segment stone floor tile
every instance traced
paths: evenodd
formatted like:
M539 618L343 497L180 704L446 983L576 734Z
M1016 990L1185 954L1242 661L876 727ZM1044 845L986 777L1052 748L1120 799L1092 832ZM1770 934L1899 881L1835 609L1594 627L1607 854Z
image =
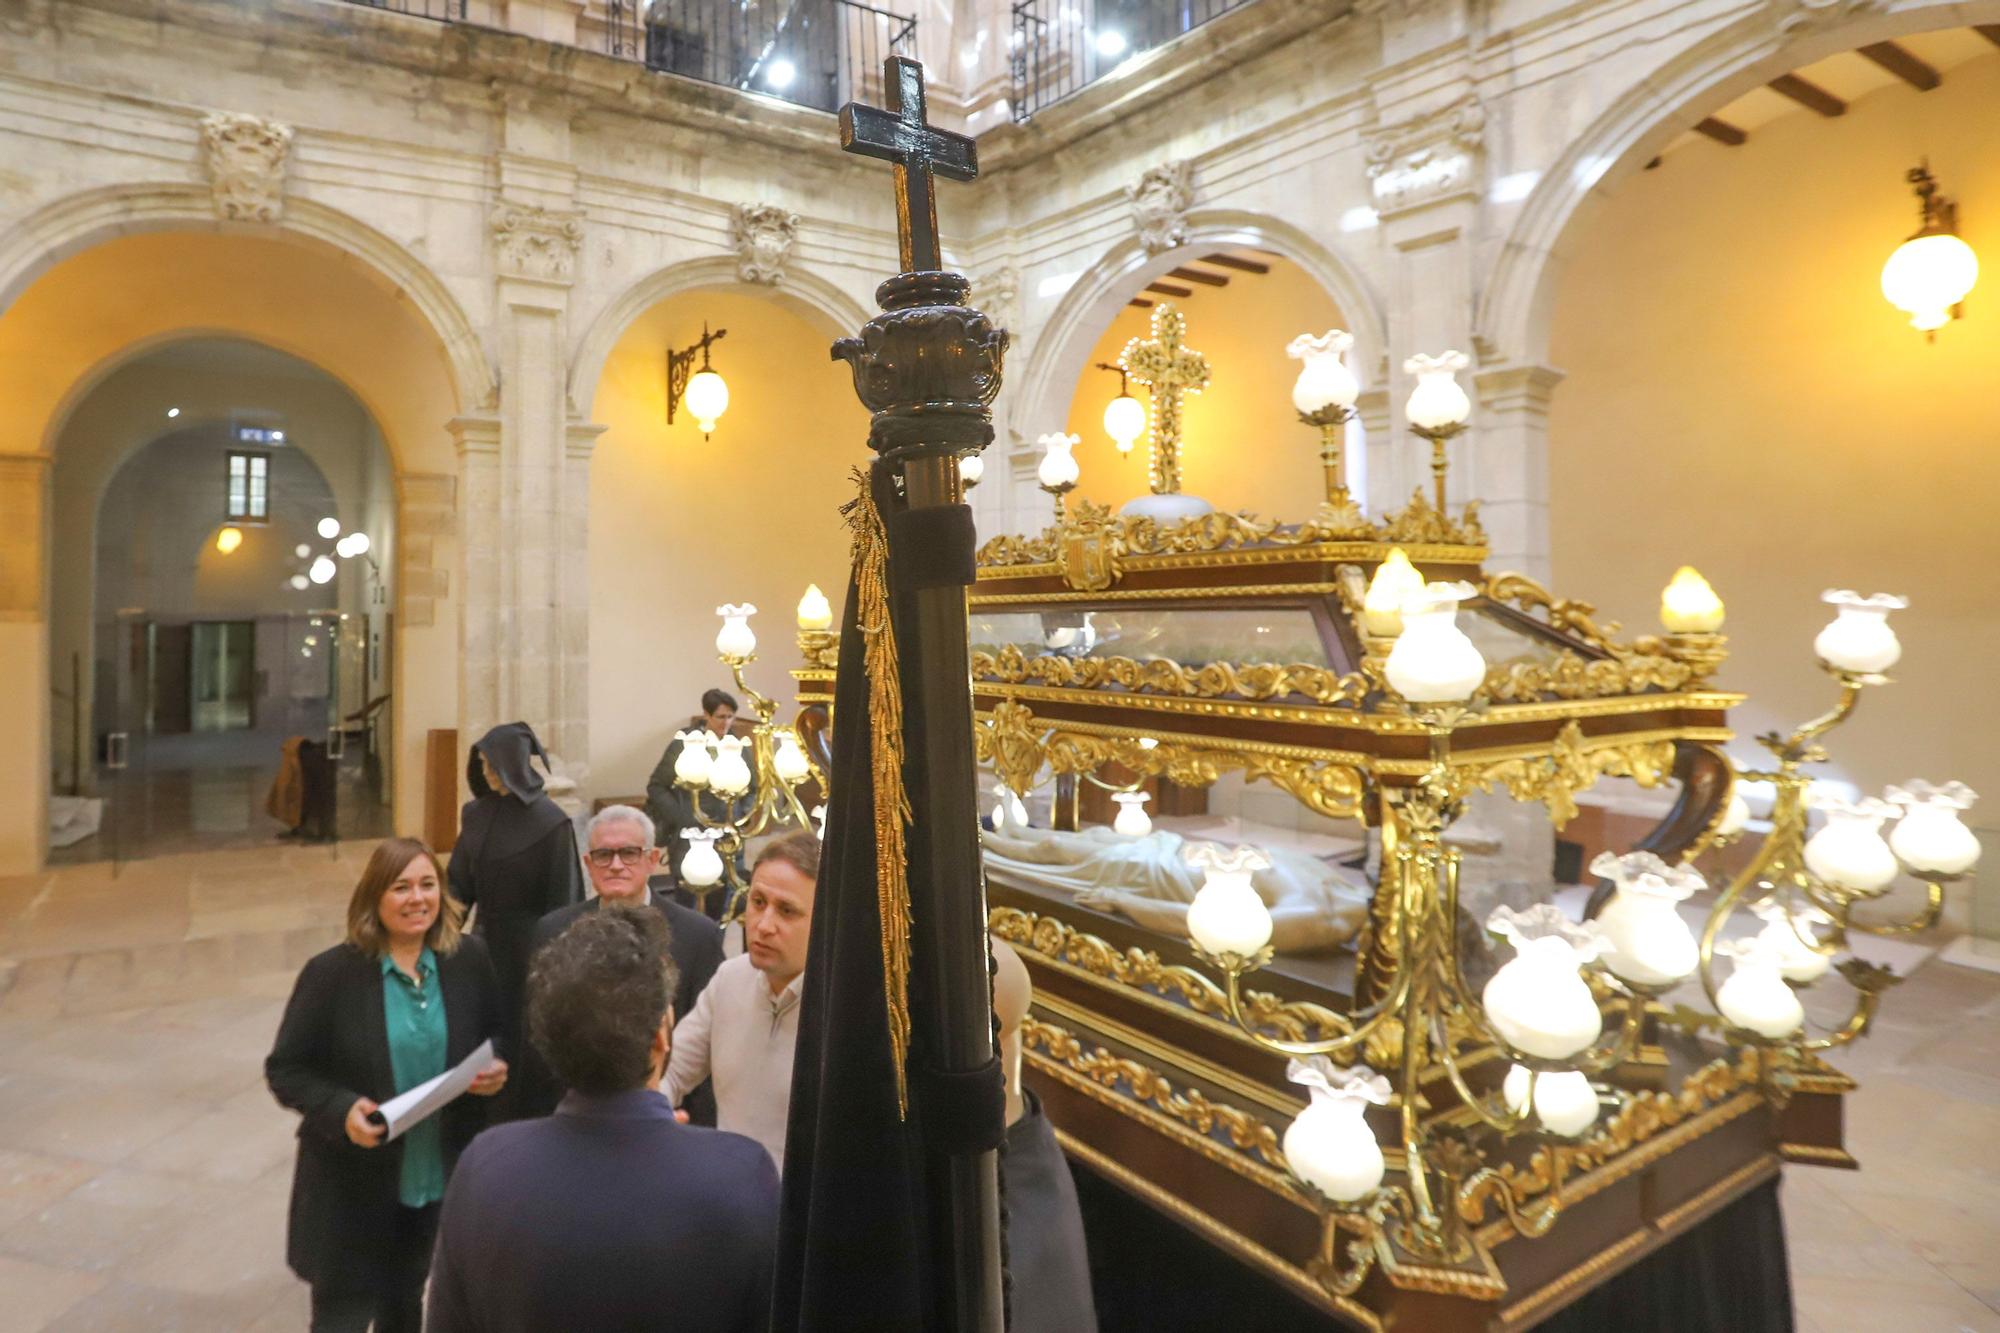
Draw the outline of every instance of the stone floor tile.
M102 1168L82 1161L0 1147L0 1231L49 1207L95 1175Z
M1803 1314L1828 1333L2000 1333L2000 1315L1947 1279L1892 1283L1866 1278L1827 1278L1822 1278L1795 1292L1795 1299Z
M242 1184L253 1181L279 1162L289 1162L294 1152L294 1127L281 1115L259 1079L257 1086L228 1101L226 1109L211 1109L137 1153L129 1161L134 1168L174 1175L191 1175L219 1183Z
M0 1333L38 1333L47 1328L60 1316L103 1286L107 1278L0 1255Z
M188 1292L115 1281L108 1283L47 1326L47 1333L208 1333L231 1333L248 1325L272 1306L273 1290L261 1287L253 1291L221 1294ZM305 1325L293 1325L295 1332Z
M203 1182L160 1174L114 1169L90 1179L44 1210L0 1232L0 1253L89 1272L103 1272L186 1228L199 1228L207 1216L226 1205L233 1192Z

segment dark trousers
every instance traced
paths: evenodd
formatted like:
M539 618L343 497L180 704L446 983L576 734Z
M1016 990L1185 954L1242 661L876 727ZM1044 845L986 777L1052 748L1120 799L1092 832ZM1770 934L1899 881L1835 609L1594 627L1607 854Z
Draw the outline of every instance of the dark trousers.
M420 1333L424 1295L441 1205L433 1204L418 1208L397 1207L387 1264L372 1274L344 1274L339 1288L319 1284L312 1288L310 1333L367 1333L371 1326L375 1333ZM359 1288L350 1285L358 1278L368 1284Z

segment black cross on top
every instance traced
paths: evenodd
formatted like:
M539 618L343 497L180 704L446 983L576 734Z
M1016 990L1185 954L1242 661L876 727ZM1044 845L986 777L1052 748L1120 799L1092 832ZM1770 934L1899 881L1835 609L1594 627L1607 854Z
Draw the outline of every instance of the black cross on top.
M905 272L934 271L942 268L932 175L968 182L977 176L976 146L971 138L927 125L923 70L918 60L892 55L884 61L884 82L890 106L887 110L852 102L840 109L839 122L843 150L893 162L897 200L901 265Z

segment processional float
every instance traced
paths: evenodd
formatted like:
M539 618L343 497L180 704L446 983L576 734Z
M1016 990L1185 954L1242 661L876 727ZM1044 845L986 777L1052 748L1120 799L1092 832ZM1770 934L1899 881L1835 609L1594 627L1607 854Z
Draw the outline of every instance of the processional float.
M1913 782L1864 801L1809 800L1809 769L1828 758L1820 739L1886 678L1901 650L1887 619L1902 599L1827 592L1836 614L1813 648L1838 697L1830 711L1788 733L1760 737L1774 765L1739 771L1722 752L1738 695L1710 683L1726 656L1721 600L1688 568L1663 596L1663 634L1624 638L1593 609L1515 573L1489 573L1477 501L1447 509L1447 446L1471 417L1459 353L1411 359L1410 427L1429 444L1434 484L1397 513L1371 519L1346 489L1339 446L1357 394L1344 332L1294 340L1299 419L1319 432L1326 495L1313 516L1291 524L1220 512L1179 493L1180 389L1208 378L1182 345L1183 317L1164 303L1120 366L1152 372L1151 495L1119 512L1067 499L1074 472L1044 477L1058 520L1036 536L996 536L981 548L969 612L976 752L1003 788L995 823L1021 817L1018 796L1052 784L1058 828L1111 797L1118 834L1145 835L1147 798L1207 789L1228 773L1282 790L1312 812L1374 831L1380 850L1365 923L1351 961L1279 956L1252 854L1213 853L1179 939L1028 883L991 882L991 929L1021 950L1037 997L1025 1031L1028 1074L1072 1158L1340 1323L1367 1328L1527 1328L1777 1175L1781 1162L1856 1166L1842 1144L1842 1099L1857 1086L1822 1057L1864 1033L1896 975L1849 952L1850 937L1927 929L1978 856L1963 785ZM1607 777L1678 790L1666 816L1634 849L1592 863L1601 885L1581 920L1546 902L1464 922L1452 826L1474 791L1542 805L1558 831L1578 813L1577 796ZM1678 906L1706 886L1701 859L1744 835L1747 783L1771 787L1770 828L1751 860L1714 893L1697 932ZM834 647L810 629L801 634L800 731L824 734ZM1842 1019L1814 1031L1799 998L1833 972L1853 991ZM1467 927L1488 931L1508 959L1481 984L1468 975ZM1881 902L1905 874L1925 885L1915 913L1890 918ZM1065 459L1073 436L1047 441Z

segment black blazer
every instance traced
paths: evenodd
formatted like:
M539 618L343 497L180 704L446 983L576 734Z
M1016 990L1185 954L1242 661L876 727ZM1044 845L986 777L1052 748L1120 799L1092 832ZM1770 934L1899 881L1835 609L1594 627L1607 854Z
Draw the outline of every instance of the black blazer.
M386 1247L398 1198L402 1140L365 1150L351 1142L344 1131L347 1113L359 1096L386 1102L396 1093L388 1044L380 961L343 942L309 960L298 977L265 1066L267 1082L279 1104L302 1114L289 1220L287 1259L294 1272L313 1285L370 1289L389 1258ZM484 943L468 935L453 954L439 958L439 977L447 1024L446 1064L455 1064L501 1030L500 1000L493 970ZM486 1122L489 1098L467 1094L440 1111L446 1171Z
M479 1137L463 1158L444 1201L429 1298L428 1333L658 1333L767 1333L778 1218L778 1176L769 1155L754 1141L736 1134L676 1123L666 1099L650 1088L599 1097L570 1093L554 1116L497 1126Z
M664 888L653 888L650 904L663 915L669 928L670 950L679 978L673 1001L676 1020L686 1016L724 958L720 925L704 915L673 901ZM513 1111L517 1117L551 1115L567 1090L556 1078L524 1032L516 1074L520 1075L520 1089ZM602 900L595 898L546 914L536 925L530 947L530 969L533 955L584 915L596 911ZM710 1081L706 1080L682 1101L693 1123L712 1126L716 1120L715 1105Z

